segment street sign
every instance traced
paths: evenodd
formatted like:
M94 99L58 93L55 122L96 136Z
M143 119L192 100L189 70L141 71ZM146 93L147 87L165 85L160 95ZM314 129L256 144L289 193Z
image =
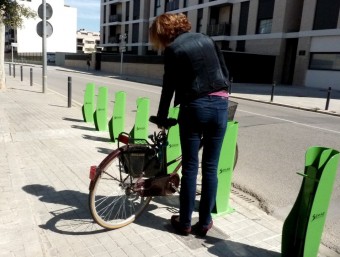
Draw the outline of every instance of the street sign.
M46 38L50 37L53 33L53 28L51 24L47 21L46 22ZM37 24L36 31L37 29L37 34L41 37L43 37L43 21L41 21Z
M11 45L13 47L18 47L18 43L16 43L12 42Z
M126 52L126 47L124 45L123 47L119 47L119 51L122 52Z
M46 20L50 19L51 18L53 14L53 10L50 4L46 3ZM43 18L43 4L41 4L38 8L38 15L42 20Z

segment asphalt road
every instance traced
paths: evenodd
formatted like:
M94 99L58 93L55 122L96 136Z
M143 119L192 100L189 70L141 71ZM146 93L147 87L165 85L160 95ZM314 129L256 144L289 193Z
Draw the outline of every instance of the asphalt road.
M295 172L303 172L304 168L306 150L312 146L323 146L340 150L340 118L306 111L237 99L232 99L239 103L235 118L239 123L239 133L238 137L239 157L233 178L233 185L256 198L260 207L276 217L285 220L295 201L302 183L302 177ZM78 73L74 73L57 70L49 66L47 76L47 88L67 96L68 76L72 77L72 99L82 105L86 84L92 82L98 86L107 86L109 90L109 105L113 107L114 93L121 90L127 92L127 107L126 126L128 130L133 127L136 107L136 98L141 97L148 97L150 101L150 115L155 114L157 110L161 88L156 86L120 80L112 78ZM329 210L323 235L323 242L340 252L340 167L335 182ZM41 85L41 68L34 68L34 82ZM24 79L29 81L29 73L26 67ZM18 69L16 76L20 76ZM65 103L67 107L67 97ZM109 106L109 115L111 110ZM151 130L155 128L151 126Z

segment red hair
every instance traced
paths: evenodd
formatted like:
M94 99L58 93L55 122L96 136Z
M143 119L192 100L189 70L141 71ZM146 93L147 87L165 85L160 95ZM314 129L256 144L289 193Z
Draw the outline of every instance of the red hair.
M183 13L178 14L174 14L166 13L155 18L149 30L150 34L150 41L156 49L162 50L177 37L180 33L188 32L191 28L191 24Z

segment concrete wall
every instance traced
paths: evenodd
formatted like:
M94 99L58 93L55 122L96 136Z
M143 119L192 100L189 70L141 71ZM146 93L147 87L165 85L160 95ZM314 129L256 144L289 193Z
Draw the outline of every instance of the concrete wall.
M154 64L132 63L123 63L123 75L152 78L161 80L163 78L164 68L164 64ZM112 75L120 75L121 66L121 62L101 62L101 71L109 73L112 73ZM72 67L76 68L87 69L86 60L65 60L63 65L56 64L59 66ZM91 63L91 69L94 69L95 65L94 60Z

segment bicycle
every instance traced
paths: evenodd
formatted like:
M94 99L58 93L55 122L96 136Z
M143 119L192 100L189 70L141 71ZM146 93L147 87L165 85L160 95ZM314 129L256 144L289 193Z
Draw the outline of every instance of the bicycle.
M98 166L91 166L90 170L89 203L91 214L94 221L99 225L107 229L115 229L123 227L133 222L146 208L154 196L169 196L179 191L180 178L178 172L181 167L181 155L168 162L166 156L168 131L173 126L177 124L177 119L168 119L165 125L158 133L154 132L149 138L152 143L147 140L131 138L128 133L121 133L118 137L118 148L111 152ZM228 120L232 120L236 111L237 106L236 102L229 101L228 116ZM167 171L167 166L177 163L173 171L169 173ZM236 143L234 166L236 165L238 156L238 148ZM157 125L157 117L151 116L149 121ZM120 146L121 142L125 145Z

